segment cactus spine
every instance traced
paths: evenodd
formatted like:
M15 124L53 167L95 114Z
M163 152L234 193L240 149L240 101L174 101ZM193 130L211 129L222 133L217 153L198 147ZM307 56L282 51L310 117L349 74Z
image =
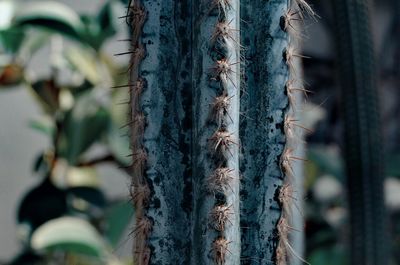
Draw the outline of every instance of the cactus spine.
M291 10L287 0L197 0L185 1L163 0L133 0L129 5L127 19L131 27L131 51L130 82L132 119L131 133L133 154L132 181L132 197L136 211L136 222L134 246L135 264L202 264L232 265L247 264L284 264L291 248L288 235L291 230L290 216L294 188L291 183L292 163L300 159L292 153L296 146L291 142L298 125L289 110L295 99L295 94L306 90L295 87L293 60L299 56L290 44L288 32L298 17ZM296 6L305 11L309 6L302 4ZM243 158L239 173L239 157Z

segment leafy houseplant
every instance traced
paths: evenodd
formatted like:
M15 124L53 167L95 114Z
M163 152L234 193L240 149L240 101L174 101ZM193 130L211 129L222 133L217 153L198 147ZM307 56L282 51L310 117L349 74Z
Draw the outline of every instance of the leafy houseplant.
M106 2L95 15L78 14L67 6L54 1L38 1L26 3L15 1L0 1L0 13L3 18L0 27L0 48L1 52L0 85L2 89L13 89L17 86L26 87L41 108L43 115L38 119L32 120L29 125L50 139L50 146L38 155L34 163L34 173L41 177L38 184L27 192L22 199L17 212L17 220L23 244L21 252L10 264L48 264L54 262L58 264L122 264L110 250L118 245L133 213L125 197L110 199L104 194L96 169L99 164L109 163L115 167L125 167L129 161L128 154L128 139L121 136L123 132L120 128L126 123L125 108L118 103L128 92L110 90L111 86L117 85L122 82L119 67L105 52L104 43L117 33L117 11L122 5L116 1ZM32 69L32 58L49 42L51 53L44 64L48 63L50 71L43 76L31 75L36 69Z

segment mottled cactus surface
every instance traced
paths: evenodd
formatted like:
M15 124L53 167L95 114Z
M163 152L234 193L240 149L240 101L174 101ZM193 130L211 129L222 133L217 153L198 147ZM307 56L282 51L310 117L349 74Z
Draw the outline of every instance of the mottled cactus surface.
M296 200L292 165L303 158L295 156L298 131L304 129L296 119L296 95L304 92L295 67L295 59L301 57L296 47L296 37L300 36L299 25L305 15L315 15L303 0L189 0L185 1L167 0L132 0L128 7L126 21L131 28L129 80L131 114L132 182L131 191L133 204L136 210L133 252L135 265L159 264L188 265L288 264L291 258L301 258L290 245L290 234L296 229L292 225L292 209Z

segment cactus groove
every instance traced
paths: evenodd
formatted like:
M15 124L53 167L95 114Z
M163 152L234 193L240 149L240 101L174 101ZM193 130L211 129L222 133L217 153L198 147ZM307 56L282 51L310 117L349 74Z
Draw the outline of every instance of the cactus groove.
M126 19L130 27L131 42L129 75L132 161L132 199L136 212L133 253L135 265L159 264L178 265L193 265L286 264L294 252L289 242L289 235L292 229L291 216L295 188L292 182L292 163L302 159L294 155L296 130L303 127L295 120L294 105L296 94L307 91L293 86L297 83L293 60L300 57L292 43L289 34L302 15L297 10L312 12L309 6L301 0L291 3L286 0L191 0L185 1L163 0L132 0L129 4Z

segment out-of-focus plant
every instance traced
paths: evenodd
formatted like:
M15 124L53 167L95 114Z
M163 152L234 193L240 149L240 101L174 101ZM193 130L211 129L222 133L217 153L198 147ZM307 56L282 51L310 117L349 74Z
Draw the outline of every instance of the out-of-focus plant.
M68 7L55 1L33 1L29 2L9 1L0 1L0 89L28 89L43 111L43 117L30 121L30 127L45 135L50 139L51 145L34 160L33 172L41 177L39 184L24 195L17 213L19 235L23 245L20 255L13 260L11 264L114 264L121 264L112 254L111 250L119 241L132 215L132 211L125 199L110 201L102 191L96 171L96 165L108 162L123 167L129 163L128 150L128 140L120 136L125 132L121 128L126 122L126 110L124 106L116 104L128 93L122 89L114 91L109 88L124 81L124 75L119 75L119 68L104 51L103 47L107 40L117 33L116 17L121 7L119 1L109 1L94 15L80 15ZM41 50L50 46L50 51L45 65L40 65L42 71L46 65L49 70L45 76L38 76L32 58Z

